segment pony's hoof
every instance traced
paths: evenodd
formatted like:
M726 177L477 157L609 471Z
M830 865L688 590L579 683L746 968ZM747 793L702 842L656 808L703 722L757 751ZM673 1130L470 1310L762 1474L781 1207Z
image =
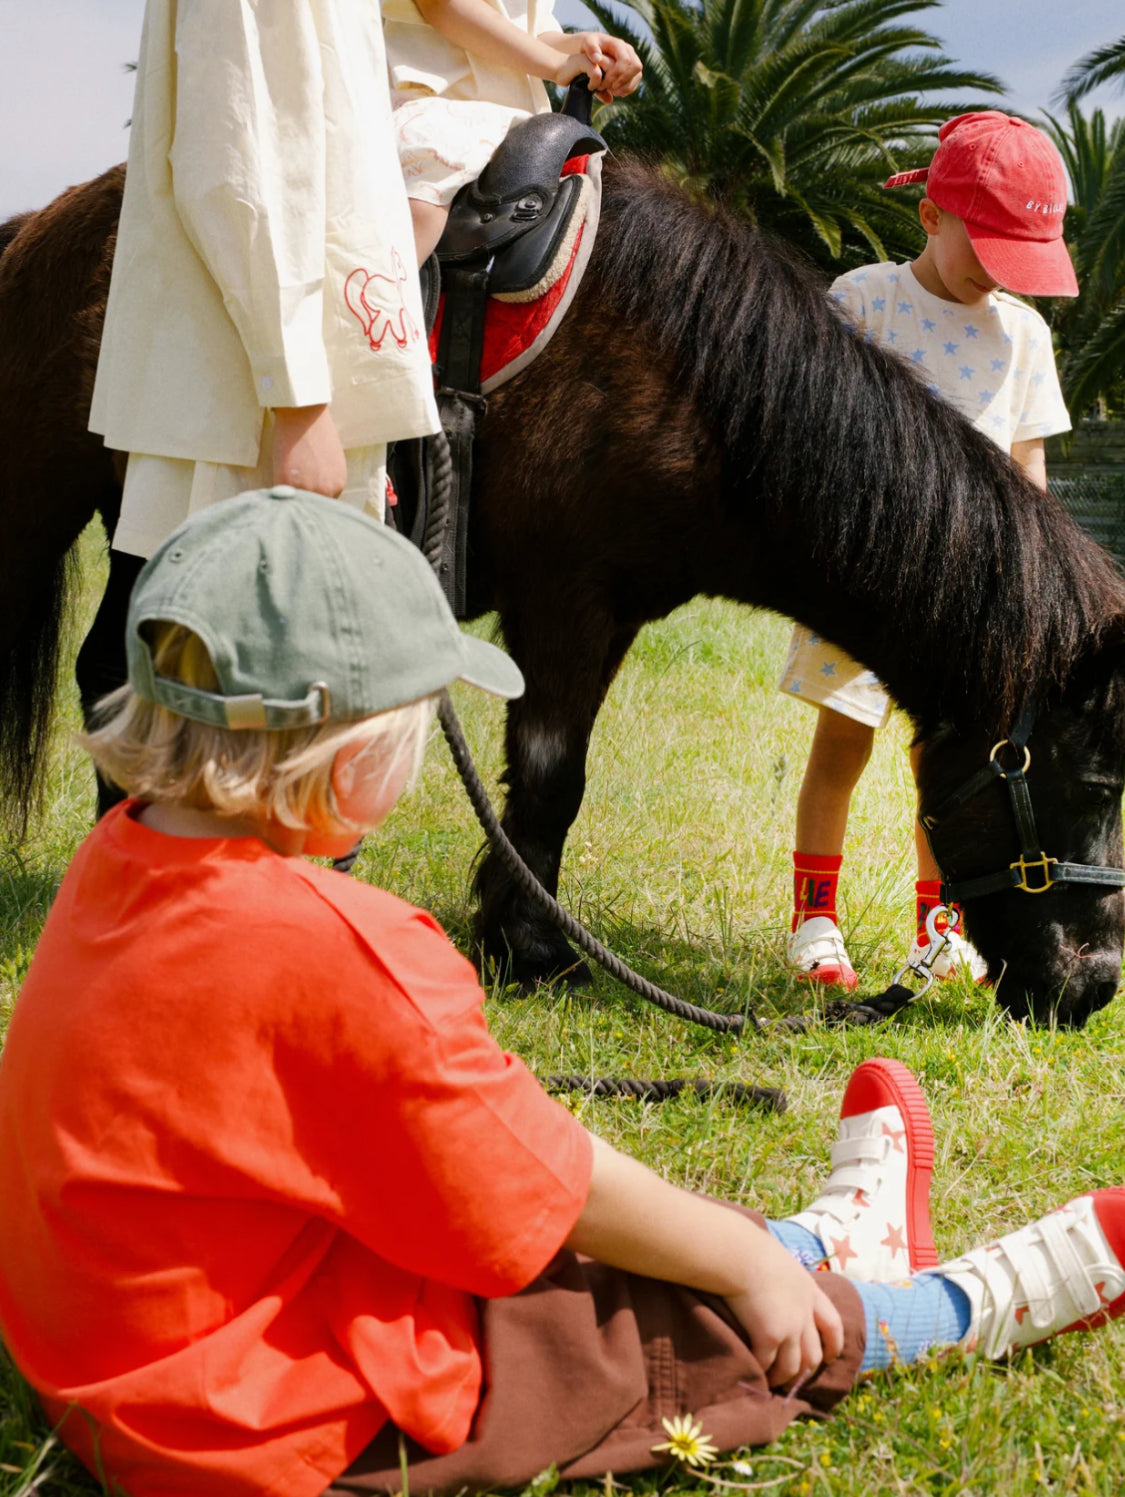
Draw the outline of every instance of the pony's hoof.
M545 987L564 988L568 990L576 990L589 986L593 980L591 968L586 961L575 956L571 964L520 982L521 990L529 995Z
M481 948L485 972L507 985L516 986L522 995L529 996L546 987L563 988L573 990L587 986L593 981L590 965L565 943L561 948L557 946L546 947L540 950L519 952L507 949L501 957L489 952L486 946Z

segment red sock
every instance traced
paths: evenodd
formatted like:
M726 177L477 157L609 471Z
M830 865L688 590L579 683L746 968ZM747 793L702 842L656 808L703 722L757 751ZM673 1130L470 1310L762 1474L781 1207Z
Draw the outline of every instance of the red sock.
M842 855L817 855L795 851L793 855L794 867L794 909L791 928L795 932L806 919L823 916L837 923L836 902L838 880L842 861Z
M918 879L915 884L916 894L916 931L918 944L923 947L929 945L929 938L926 928L926 919L931 909L941 902L941 879ZM953 916L952 926L953 932L960 933L962 920L960 907L955 904L950 907ZM948 923L944 917L938 923L938 931L944 931Z

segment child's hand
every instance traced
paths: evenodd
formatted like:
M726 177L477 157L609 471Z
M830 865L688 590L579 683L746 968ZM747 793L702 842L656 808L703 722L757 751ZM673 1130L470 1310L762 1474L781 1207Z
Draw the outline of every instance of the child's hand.
M288 485L335 498L341 494L347 482L347 461L336 427L327 405L276 409L272 449L272 483Z
M751 1348L765 1371L771 1388L783 1385L838 1357L843 1349L843 1325L836 1308L818 1286L815 1275L800 1265L776 1240L764 1233L765 1240L759 1244L755 1254L752 1286L738 1294L726 1296L729 1305L749 1335Z
M590 89L603 102L608 103L615 97L622 97L635 91L641 81L642 64L633 47L619 38L601 32L580 32L566 35L566 44L572 49L553 80L562 87L584 72L590 77Z

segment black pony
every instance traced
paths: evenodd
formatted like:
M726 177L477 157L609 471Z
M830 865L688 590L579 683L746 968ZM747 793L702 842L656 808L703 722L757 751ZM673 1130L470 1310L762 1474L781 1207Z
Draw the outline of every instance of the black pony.
M505 830L548 888L555 889L564 841L582 800L588 739L605 692L639 628L700 592L742 600L800 619L875 669L919 728L923 810L937 808L983 765L1029 704L1037 708L1029 783L1045 852L1063 863L1121 866L1121 786L1125 763L1125 584L1105 554L983 436L931 395L896 358L850 335L827 304L821 284L738 221L701 208L653 171L609 166L599 243L567 323L532 368L492 396L482 432L471 539L470 595L475 610L494 608L529 689L508 711ZM22 225L0 263L0 626L4 762L25 799L35 770L26 750L36 724L28 661L50 657L63 555L96 506L112 515L116 481L112 460L83 429L121 178L119 170L69 194ZM1114 996L1120 971L1125 902L1118 887L1058 882L1036 898L1013 889L968 900L966 927L996 975L1008 964L999 997L1012 1013L1079 1023ZM574 955L489 855L477 875L483 946L526 981L574 966ZM1000 779L941 819L936 848L945 872L963 881L1016 861L1021 849Z

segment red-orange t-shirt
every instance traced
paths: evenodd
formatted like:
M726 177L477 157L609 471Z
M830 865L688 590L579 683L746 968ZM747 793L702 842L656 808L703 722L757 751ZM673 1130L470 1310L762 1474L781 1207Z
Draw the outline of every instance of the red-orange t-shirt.
M475 973L425 913L336 873L275 854L256 839L179 839L144 827L128 801L104 819L79 850L61 886L12 1019L0 1066L0 1327L12 1355L45 1402L84 1461L134 1497L320 1493L390 1419L435 1453L463 1443L482 1387L475 1297L515 1293L547 1265L577 1219L588 1190L592 1154L586 1133L487 1032Z

